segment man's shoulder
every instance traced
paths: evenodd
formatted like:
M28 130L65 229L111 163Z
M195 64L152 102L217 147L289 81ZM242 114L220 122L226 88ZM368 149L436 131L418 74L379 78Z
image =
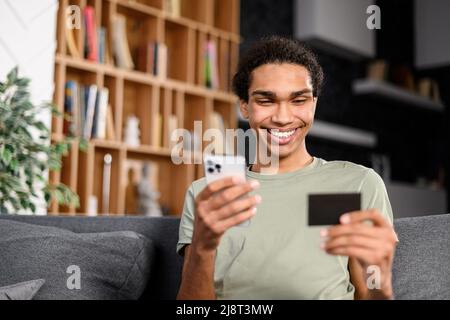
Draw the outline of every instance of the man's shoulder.
M205 188L207 184L206 182L206 178L204 177L201 178L196 180L192 182L190 188L195 196L196 195L200 192Z
M348 161L327 161L323 160L321 167L324 170L330 170L326 173L335 173L340 176L345 176L351 179L355 179L363 182L363 187L367 188L374 187L384 186L384 182L378 173L374 170L365 166Z
M323 170L327 170L340 171L344 173L353 173L357 174L366 175L373 171L373 169L366 167L365 166L348 161L338 160L328 161L321 159L320 158L321 162L320 168Z

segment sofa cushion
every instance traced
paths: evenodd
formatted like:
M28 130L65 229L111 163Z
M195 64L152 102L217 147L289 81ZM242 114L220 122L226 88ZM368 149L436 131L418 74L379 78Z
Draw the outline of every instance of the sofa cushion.
M34 298L39 299L138 299L144 290L151 271L154 248L152 242L144 236L134 232L126 231L95 233L75 233L68 230L51 227L40 226L7 220L0 220L0 286L37 278L45 279L45 283Z
M399 238L399 242L396 249L393 268L393 280L394 294L396 299L450 299L450 231L450 214L397 219L395 222L395 228Z
M31 300L46 281L42 279L36 279L38 280L33 280L19 283L6 286L0 288L0 300Z

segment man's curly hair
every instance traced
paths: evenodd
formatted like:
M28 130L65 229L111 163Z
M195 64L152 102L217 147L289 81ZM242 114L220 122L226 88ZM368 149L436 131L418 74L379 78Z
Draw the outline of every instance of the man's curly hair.
M324 77L322 68L318 62L316 55L308 48L297 40L276 36L265 37L253 44L249 50L240 59L237 72L234 76L232 82L232 87L235 94L242 100L248 102L249 97L248 92L251 80L251 75L254 69L262 65L274 63L278 64L285 63L300 65L307 69L311 77L313 89L313 96L318 97L321 89Z

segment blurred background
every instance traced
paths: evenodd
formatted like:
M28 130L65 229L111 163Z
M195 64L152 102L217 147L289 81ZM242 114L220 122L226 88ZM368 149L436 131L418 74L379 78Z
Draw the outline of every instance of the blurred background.
M308 138L308 149L314 155L329 160L347 160L374 168L386 183L396 216L443 212L448 212L449 178L449 138L448 107L450 99L450 0L413 1L407 0L350 1L327 1L289 0L277 2L268 0L243 0L241 4L241 34L244 40L240 48L242 53L254 41L265 35L277 34L304 40L316 53L325 73L325 84L318 102L315 127ZM372 4L376 4L380 10L381 29L370 30L366 28L366 21L371 15L365 11ZM240 126L246 128L247 124L240 120Z
M36 210L26 202L13 211L60 215L99 215L103 214L180 215L186 190L192 181L203 176L202 164L175 165L172 160L170 135L174 128L183 128L192 133L187 145L195 151L196 141L202 133L195 130L194 121L202 121L203 129L248 128L248 124L239 116L236 97L229 86L240 56L255 40L268 35L280 35L300 39L309 45L317 55L325 73L325 84L317 107L315 124L307 139L309 152L327 160L347 160L373 168L384 179L396 217L424 215L448 212L450 162L449 158L450 52L450 0L282 0L13 0L0 0L0 74L2 81L14 66L19 66L19 74L31 79L29 90L33 102L52 101L64 117L51 117L48 112L34 115L51 127L51 140L55 145L69 137L73 140L62 160L60 171L49 170L48 180L54 187L62 183L79 196L79 204L65 201L64 189L53 189L49 208L43 205ZM8 163L11 155L2 154L2 167L15 172ZM9 207L0 201L0 211ZM31 198L34 186L28 191Z

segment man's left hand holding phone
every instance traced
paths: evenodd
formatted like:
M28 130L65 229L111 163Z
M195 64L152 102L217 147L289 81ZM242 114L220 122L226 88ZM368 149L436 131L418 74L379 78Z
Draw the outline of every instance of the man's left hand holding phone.
M207 185L195 198L195 215L193 232L191 244L186 246L184 253L185 257L181 283L177 299L185 300L216 299L214 284L214 271L216 250L222 237L227 230L248 220L256 214L256 207L261 200L259 195L250 196L249 193L260 187L258 181L245 181L245 159L241 157L232 157L232 165L229 165L230 156L214 156L214 160L208 155L204 162Z
M202 250L215 251L219 244L222 235L230 228L244 223L256 214L256 207L261 201L261 197L257 195L250 196L249 193L255 190L259 187L259 181L246 181L245 176L245 158L241 156L217 155L206 155L204 160L205 174L208 185L195 197L195 213L194 232L192 242Z

